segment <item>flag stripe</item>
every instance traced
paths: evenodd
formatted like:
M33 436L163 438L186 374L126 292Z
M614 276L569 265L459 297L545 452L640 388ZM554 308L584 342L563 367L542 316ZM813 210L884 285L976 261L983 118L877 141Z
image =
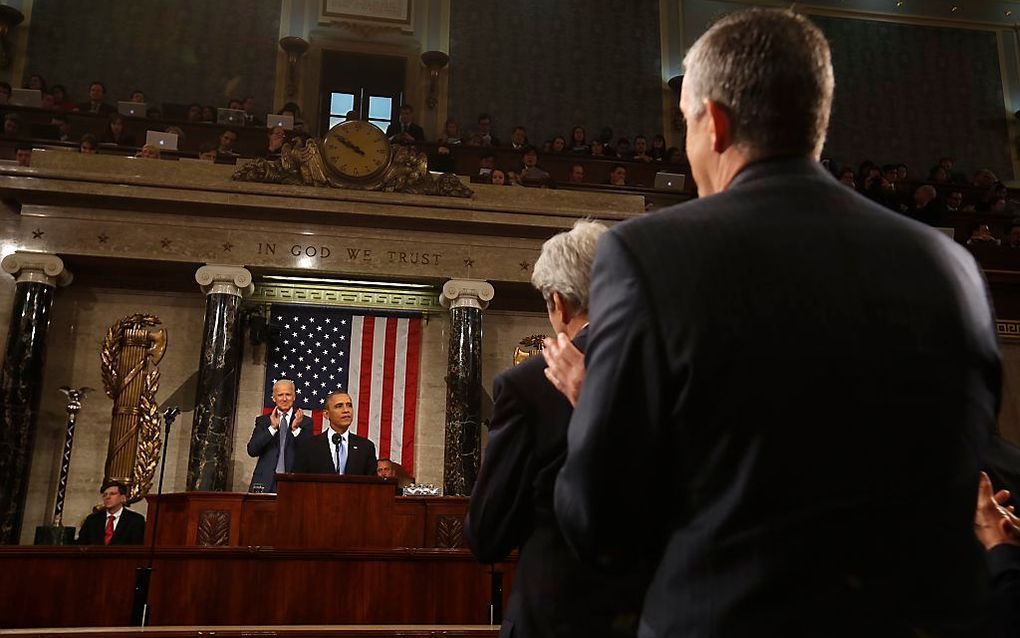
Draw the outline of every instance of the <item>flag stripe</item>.
M397 321L394 368L394 384L392 392L390 437L388 455L395 463L402 463L402 456L404 405L406 382L406 362L409 319L402 318Z
M370 412L373 369L372 362L374 351L374 328L377 318L370 316L365 316L361 333L361 373L359 383L359 394L356 406L357 420L354 432L362 436L367 436Z
M349 348L349 367L346 386L344 388L350 395L356 410L359 403L361 371L361 365L362 341L364 317L359 315L352 316L351 327L351 336Z
M414 470L415 452L414 448L419 370L422 324L421 319L410 319L409 326L406 357L405 393L402 435L401 465L414 477Z
M385 317L377 317L374 323L371 393L368 405L369 414L367 434L362 435L376 442L378 447L380 430L386 341L386 326L392 320Z
M383 367L382 390L380 397L379 452L379 458L390 458L390 453L393 410L392 400L394 385L396 350L397 343L396 337L398 324L400 320L396 318L389 318L386 323L385 334L385 346L383 358Z

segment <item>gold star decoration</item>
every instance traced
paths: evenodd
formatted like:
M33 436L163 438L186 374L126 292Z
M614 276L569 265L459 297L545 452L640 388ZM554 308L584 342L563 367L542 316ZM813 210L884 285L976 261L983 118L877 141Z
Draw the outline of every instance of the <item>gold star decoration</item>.
M531 268L531 264L527 261L523 261L519 263L521 271L526 271L530 269Z
M172 242L173 241L167 238L162 238L161 243L162 248L166 249L170 248Z
M231 252L231 250L233 246L233 244L229 242L226 242L222 244L223 250L225 252Z

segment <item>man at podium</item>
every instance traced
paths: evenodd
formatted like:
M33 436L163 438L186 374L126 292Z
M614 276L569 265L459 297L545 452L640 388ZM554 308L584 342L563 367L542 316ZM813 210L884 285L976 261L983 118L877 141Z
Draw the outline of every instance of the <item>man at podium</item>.
M297 440L296 457L293 472L306 473L376 476L377 464L375 445L368 439L348 431L353 420L354 411L352 397L344 391L334 391L327 396L324 405L325 414L329 420L330 427L317 436Z

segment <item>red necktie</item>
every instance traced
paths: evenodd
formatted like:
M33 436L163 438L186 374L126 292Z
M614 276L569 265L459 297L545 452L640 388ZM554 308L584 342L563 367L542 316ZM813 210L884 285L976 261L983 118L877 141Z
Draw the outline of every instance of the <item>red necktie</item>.
M104 538L104 544L108 546L111 542L114 532L114 525L115 515L109 515L105 529Z

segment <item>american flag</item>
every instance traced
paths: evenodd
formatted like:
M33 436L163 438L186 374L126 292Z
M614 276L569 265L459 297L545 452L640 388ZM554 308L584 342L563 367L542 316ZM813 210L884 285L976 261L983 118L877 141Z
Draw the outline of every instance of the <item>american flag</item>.
M273 410L272 387L280 379L293 379L296 389L295 406L311 416L316 435L325 427L322 403L330 391L341 390L351 395L355 408L355 419L351 430L374 441L379 458L390 458L414 475L414 444L422 325L419 317L370 314L355 314L348 310L324 307L275 304L270 307L271 324L280 329L279 338L268 346L263 414Z

